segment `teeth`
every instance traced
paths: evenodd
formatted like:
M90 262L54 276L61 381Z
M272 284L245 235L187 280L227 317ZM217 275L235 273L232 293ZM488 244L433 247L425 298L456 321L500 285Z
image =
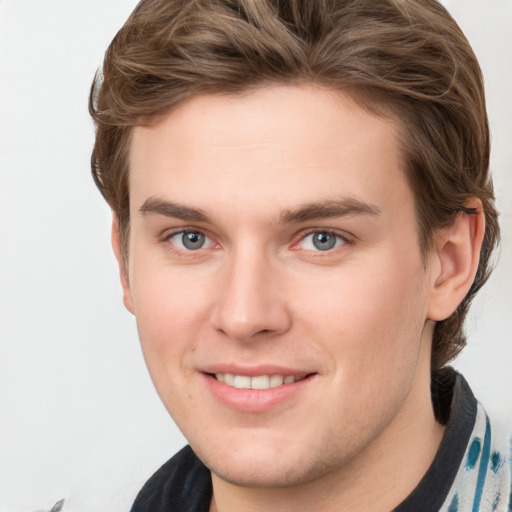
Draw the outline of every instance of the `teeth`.
M280 386L284 384L291 384L304 378L305 377L297 377L293 375L264 375L251 377L249 376L217 373L216 376L217 380L238 389L246 389L263 390Z
M264 376L251 377L251 388L254 389L268 389L270 386L270 380L269 376L264 375Z
M234 378L234 387L240 389L251 389L251 377L247 376L243 376L237 375Z
M284 381L284 377L279 375L272 375L269 380L269 386L272 387L277 387L282 385Z

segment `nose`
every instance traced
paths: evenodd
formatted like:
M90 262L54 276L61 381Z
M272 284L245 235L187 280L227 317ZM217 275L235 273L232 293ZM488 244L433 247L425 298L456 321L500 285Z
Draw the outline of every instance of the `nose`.
M268 338L285 333L290 328L292 321L285 290L282 273L277 265L273 264L266 256L255 251L238 252L233 254L223 270L212 318L214 328L232 339L239 341L252 341L257 339Z

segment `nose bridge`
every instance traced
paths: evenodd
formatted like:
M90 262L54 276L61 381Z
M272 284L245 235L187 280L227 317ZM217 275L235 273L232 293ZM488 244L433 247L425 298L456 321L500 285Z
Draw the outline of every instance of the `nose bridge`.
M251 340L257 335L265 335L269 336L281 333L287 330L290 324L290 317L285 298L279 287L279 270L263 248L257 248L248 244L233 250L226 263L221 284L223 288L215 310L214 320L217 328L233 339L244 340Z

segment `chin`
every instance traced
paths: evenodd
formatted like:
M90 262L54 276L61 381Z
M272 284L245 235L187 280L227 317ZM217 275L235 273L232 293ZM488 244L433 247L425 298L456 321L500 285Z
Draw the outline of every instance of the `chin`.
M219 478L231 484L239 487L254 488L279 488L294 487L306 483L322 476L320 472L316 477L310 474L310 472L294 463L287 464L283 461L268 460L257 465L240 460L239 462L233 465L228 465L222 462L209 465L210 470Z
M237 446L233 443L226 443L227 449L205 450L192 446L198 456L209 469L219 478L233 485L250 488L282 488L300 486L318 479L333 471L342 464L339 452L337 457L332 457L336 450L328 450L322 454L320 449L314 451L317 455L313 460L310 451L306 449L308 443L292 443L289 439L278 443L258 443L253 439L246 439L243 446Z

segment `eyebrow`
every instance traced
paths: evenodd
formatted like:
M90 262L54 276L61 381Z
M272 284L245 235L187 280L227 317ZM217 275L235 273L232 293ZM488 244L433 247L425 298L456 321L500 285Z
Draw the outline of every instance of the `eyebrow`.
M311 220L333 218L357 215L364 215L379 216L381 212L380 208L375 205L365 202L355 198L345 198L338 200L326 200L304 204L292 209L287 209L280 214L277 221L278 224L289 224L306 222ZM152 214L156 214L188 221L211 223L213 219L203 210L194 208L154 197L149 197L139 209L141 215Z
M367 203L358 199L349 197L338 200L328 200L310 203L305 204L293 209L287 210L281 213L278 222L283 224L292 223L300 223L312 220L342 217L347 216L362 215L379 216L381 212L380 208L370 203Z
M200 209L193 208L180 204L153 197L149 197L138 210L143 215L150 213L161 215L168 217L176 218L187 221L202 222L211 222L211 219L207 213Z

